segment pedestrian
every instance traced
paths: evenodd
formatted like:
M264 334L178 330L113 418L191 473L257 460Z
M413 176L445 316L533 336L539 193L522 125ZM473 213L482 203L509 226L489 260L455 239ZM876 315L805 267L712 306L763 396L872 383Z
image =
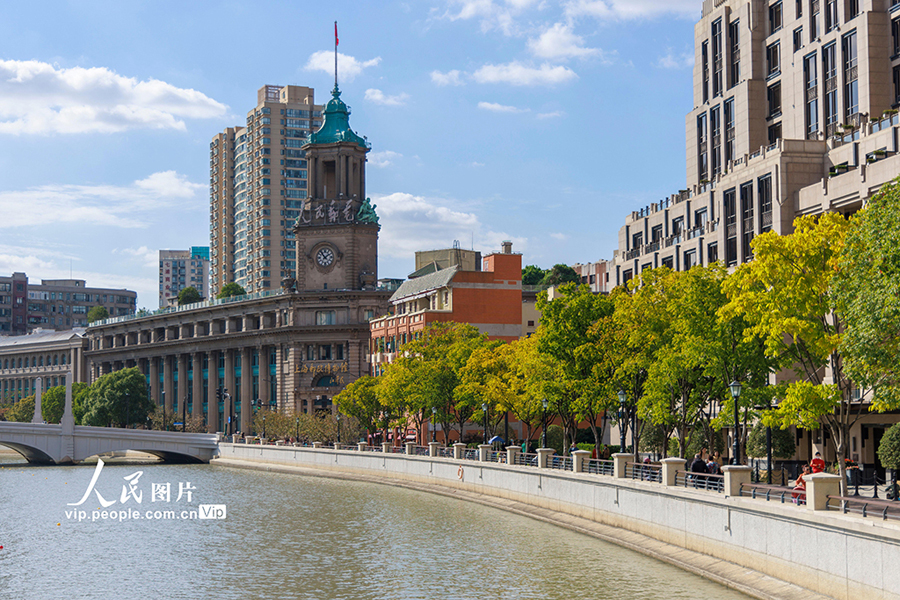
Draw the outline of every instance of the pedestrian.
M825 469L825 462L822 458L820 452L816 452L814 457L811 462L810 467L813 474L823 472Z
M701 483L705 486L707 478L703 475L708 473L708 471L706 463L701 456L701 452L697 452L691 464L690 469L694 483L694 488L698 487Z
M709 474L716 475L720 475L720 470L719 465L715 459L715 456L711 456L707 464L707 469Z
M806 504L806 487L805 476L809 475L811 470L809 465L803 465L802 472L798 477L795 483L792 494L792 501L796 504Z

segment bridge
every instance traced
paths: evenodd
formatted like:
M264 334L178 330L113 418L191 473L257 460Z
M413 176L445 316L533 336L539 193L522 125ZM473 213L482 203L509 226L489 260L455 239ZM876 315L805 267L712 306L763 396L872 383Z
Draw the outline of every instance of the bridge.
M145 452L170 462L200 462L207 463L216 455L218 446L216 435L85 426L75 426L72 410L72 378L71 373L66 376L66 404L61 424L44 424L41 417L41 379L36 380L35 411L32 423L0 422L0 445L8 447L18 452L30 463L64 464L79 463L90 457L109 452L131 450Z

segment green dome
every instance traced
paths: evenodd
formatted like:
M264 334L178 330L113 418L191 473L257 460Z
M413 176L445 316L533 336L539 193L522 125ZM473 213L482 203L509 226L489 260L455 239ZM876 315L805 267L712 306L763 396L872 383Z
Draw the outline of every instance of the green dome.
M341 93L336 84L332 94L333 98L327 103L324 113L324 121L320 129L310 135L308 144L328 144L346 142L355 143L364 148L371 148L370 144L362 137L358 135L350 128L349 119L350 111L348 107L340 98Z

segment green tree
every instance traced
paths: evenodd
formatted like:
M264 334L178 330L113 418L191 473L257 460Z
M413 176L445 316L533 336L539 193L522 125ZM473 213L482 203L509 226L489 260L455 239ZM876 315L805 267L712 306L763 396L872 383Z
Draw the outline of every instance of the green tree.
M203 299L198 290L192 286L188 286L181 290L178 295L178 305L182 306L194 303L201 302Z
M15 422L31 422L34 415L35 405L35 399L34 395L31 395L18 400L5 414L7 420Z
M138 368L132 367L107 374L99 378L90 388L84 403L85 412L82 420L84 424L95 426L126 426L134 424L144 424L149 413L154 410L154 406L149 398L145 378Z
M567 283L580 283L581 279L572 267L564 264L556 264L548 271L546 271L544 276L540 283L547 286L558 286Z
M557 380L558 368L556 361L549 356L538 351L539 335L532 336L515 341L508 345L513 354L509 359L511 368L508 381L511 392L505 399L500 408L509 412L525 426L525 439L530 442L541 423L543 412L542 400L548 397L549 389Z
M65 409L65 385L50 388L42 394L41 406L43 419L48 423L60 423ZM74 382L72 385L73 407L73 415L75 424L81 424L84 412L84 402L89 388L88 384L81 382Z
M534 265L527 265L522 271L522 285L539 285L546 274L544 270Z
M105 307L101 306L93 306L88 312L86 317L89 324L91 323L105 319L109 318L109 312Z
M896 359L900 352L900 178L886 185L853 217L839 259L839 267L832 282L832 290L847 329L839 347L848 374L858 387L873 389L872 409L879 411L900 409L900 362Z
M373 434L377 431L378 421L385 410L378 398L378 391L381 379L365 375L350 383L342 391L334 397L333 401L341 413L355 418L359 423L369 434Z
M766 354L786 368L791 367L796 371L796 380L779 386L778 394L782 399L776 408L762 415L763 422L777 428L786 428L792 425L806 429L815 429L823 425L829 429L839 459L847 458L849 430L861 415L864 403L852 401L851 383L846 374L840 352L843 322L839 312L832 282L849 224L839 213L826 213L818 217L800 217L794 223L795 233L783 236L771 231L755 238L751 246L755 257L752 262L741 265L724 285L730 302L723 310L724 315L741 314L751 324L747 332L764 340ZM839 460L842 494L846 494L845 461Z
M794 432L788 429L773 428L771 431L772 449L773 458L782 459L789 459L794 455L796 448L795 436ZM759 420L752 428L748 437L747 445L746 449L748 456L758 458L767 457L766 432L766 425Z
M900 422L889 428L882 437L877 451L879 460L883 466L895 470L900 470Z
M246 295L246 292L244 288L238 284L232 282L224 285L216 296L216 299L222 299L230 297Z

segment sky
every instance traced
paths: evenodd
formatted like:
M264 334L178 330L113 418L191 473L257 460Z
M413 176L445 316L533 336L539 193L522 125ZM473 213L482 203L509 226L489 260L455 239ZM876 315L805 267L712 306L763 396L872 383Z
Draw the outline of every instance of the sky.
M685 187L685 116L692 108L693 25L700 15L702 0L395 0L310 2L47 0L39 5L9 2L0 21L0 276L25 271L31 280L75 277L93 286L136 289L140 308L158 305L158 250L209 245L208 146L215 133L244 122L263 84L313 86L317 103L327 102L333 82L334 20L339 28L339 81L354 130L371 141L366 188L381 219L379 277L403 278L414 269L414 251L459 245L488 253L510 239L526 264L586 263L611 258L626 215Z

